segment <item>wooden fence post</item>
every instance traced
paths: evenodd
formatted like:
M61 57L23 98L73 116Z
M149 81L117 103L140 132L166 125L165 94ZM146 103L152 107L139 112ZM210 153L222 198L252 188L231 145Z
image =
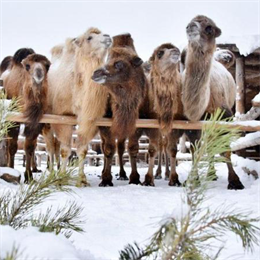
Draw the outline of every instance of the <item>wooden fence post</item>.
M236 58L236 83L237 87L236 92L236 113L243 114L245 113L245 67L244 56L238 56L240 57Z

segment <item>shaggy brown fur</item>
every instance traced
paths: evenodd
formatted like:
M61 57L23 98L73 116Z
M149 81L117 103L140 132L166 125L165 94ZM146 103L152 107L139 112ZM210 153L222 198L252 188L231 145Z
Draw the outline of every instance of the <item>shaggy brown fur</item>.
M146 80L141 66L142 60L137 55L133 46L133 41L130 35L126 34L113 37L113 45L110 51L108 60L104 67L94 72L92 79L104 85L108 90L111 96L110 102L113 121L111 129L102 127L100 127L101 138L103 142L102 146L106 159L105 167L102 176L102 181L100 186L112 185L111 166L112 160L115 150L115 139L118 138L118 151L120 158L120 179L127 179L126 175L123 169L122 162L122 157L124 150L124 140L135 133L135 122L138 117L139 108L144 96Z
M15 59L14 61L14 58L9 62L13 64L9 72L10 73L3 73L2 76L5 92L7 96L8 99L17 98L21 96L22 89L24 80L25 80L25 75L24 70L22 64L18 61L22 61L22 59L35 52L31 49L22 48L17 51L14 55ZM14 157L17 151L18 146L17 145L18 138L20 126L19 124L16 124L16 127L10 129L8 133L8 145L7 143L8 149L8 166L14 168ZM18 105L22 106L22 102L21 99L18 99ZM2 63L1 66L2 68Z
M235 95L236 85L230 73L219 63L213 57L216 46L215 41L216 37L220 36L221 31L212 20L204 16L197 16L189 23L186 29L189 41L185 63L186 63L186 69L183 74L183 95L182 99L184 107L184 112L188 119L195 121L200 120L206 112L213 113L218 108L225 110L225 116L231 116L232 114L231 110L235 100ZM231 162L228 163L229 175L229 189L243 189L244 187L240 181L233 168Z
M12 58L12 56L8 56L4 58L1 63L0 68L0 77L3 73L3 72L9 69L11 69L12 63L13 56Z
M181 100L181 76L178 67L178 63L180 56L180 50L168 42L167 44L163 44L156 48L150 60L151 64L151 85L153 89L155 97L155 109L157 113L159 121L161 133L168 139L168 149L171 156L171 168L169 185L173 186L180 185L176 171L177 142L179 138L183 133L183 131L177 130L172 130L172 121L178 119L183 119L183 108Z
M24 134L26 138L25 142L26 164L25 181L27 182L32 179L31 163L34 152L36 146L37 138L42 129L43 125L39 123L42 116L47 109L47 73L50 66L49 60L44 56L36 54L30 54L32 50L21 49L23 50L18 50L14 56L13 65L10 72L4 80L4 85L7 91L8 96L10 97L10 89L14 86L18 89L12 90L11 93L16 93L16 95L11 97L18 97L20 101L20 105L22 106L22 110L28 122L26 125ZM19 132L19 127L17 132L15 129L14 141L16 141L16 149L12 147L9 148L10 150L17 150L17 139ZM15 81L22 79L21 83ZM12 151L11 157L16 153ZM10 166L14 165L9 161Z

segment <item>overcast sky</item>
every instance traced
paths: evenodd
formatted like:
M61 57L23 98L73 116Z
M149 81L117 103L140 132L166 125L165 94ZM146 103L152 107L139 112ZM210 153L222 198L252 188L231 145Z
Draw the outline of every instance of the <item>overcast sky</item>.
M50 49L55 45L64 42L65 38L70 37L75 37L82 33L91 26L97 27L106 33L112 36L125 32L130 32L134 39L137 51L141 57L145 60L149 58L155 48L162 43L169 42L178 45L186 43L185 27L194 16L201 14L208 16L213 19L222 30L223 37L231 35L244 35L259 34L259 1L155 1L90 1L9 1L1 0L1 46L0 51L1 59L8 55L13 55L16 50L22 47L31 47L37 52L46 55L50 58Z

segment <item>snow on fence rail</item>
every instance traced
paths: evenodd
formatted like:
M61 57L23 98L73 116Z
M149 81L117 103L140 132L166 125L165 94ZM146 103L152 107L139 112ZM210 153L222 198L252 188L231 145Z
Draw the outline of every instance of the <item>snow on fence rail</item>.
M76 125L77 123L76 117L72 116L63 116L59 115L45 114L42 118L40 122L42 123L59 124L72 125ZM237 128L243 131L253 132L256 131L260 131L260 121L236 121L238 122L226 123L219 123L221 124L225 124L233 128ZM202 129L203 125L210 123L209 121L200 121L196 122L175 120L177 121L173 121L172 129L194 130L198 130ZM159 128L158 120L154 119L137 119L136 122L136 128ZM22 123L26 123L26 119L22 113L9 113L6 118L7 120ZM95 121L97 126L103 126L110 127L112 124L112 120L107 118L102 118Z

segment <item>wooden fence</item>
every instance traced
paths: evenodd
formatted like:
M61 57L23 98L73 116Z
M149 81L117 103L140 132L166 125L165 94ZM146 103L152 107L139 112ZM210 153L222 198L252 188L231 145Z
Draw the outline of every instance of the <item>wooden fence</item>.
M65 116L57 115L45 114L42 118L40 122L43 123L57 124L72 125L77 125L77 119L73 116ZM256 131L260 131L260 121L254 121L240 121L229 123L218 123L221 124L225 124L232 128L237 128L243 131L253 132ZM177 120L173 122L172 129L194 130L198 130L202 129L203 125L210 123L210 121L200 121L196 122L186 121L181 121ZM136 128L159 128L158 120L154 119L137 119L136 122ZM26 120L22 113L11 113L7 116L7 120L22 123L26 123ZM110 127L112 123L112 120L107 118L102 118L95 121L97 126L105 126Z

